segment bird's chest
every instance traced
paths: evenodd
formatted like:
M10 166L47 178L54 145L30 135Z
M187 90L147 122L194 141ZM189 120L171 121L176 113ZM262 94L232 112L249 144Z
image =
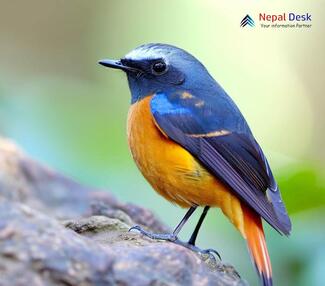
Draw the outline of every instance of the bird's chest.
M197 189L202 183L202 178L208 175L204 168L197 162L191 154L179 145L167 138L158 128L155 123L150 110L150 95L139 102L132 105L129 110L127 127L128 139L128 143L133 157L138 167L144 176L154 188L157 191L168 199L184 206L188 206L191 202L185 204L186 199L184 193L194 188Z

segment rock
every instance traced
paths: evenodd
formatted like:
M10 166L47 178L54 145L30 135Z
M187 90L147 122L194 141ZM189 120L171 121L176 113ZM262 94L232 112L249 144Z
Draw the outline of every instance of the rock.
M36 162L27 156L12 143L6 140L0 139L0 285L100 285L160 285L246 285L232 266L211 260L206 256L201 256L181 246L168 242L154 241L128 230L135 223L157 232L165 232L169 230L151 212L135 205L121 203L106 191L83 186Z
M133 204L126 204L118 201L107 191L86 187L60 174L55 171L36 162L27 156L9 140L0 138L0 197L26 204L40 211L58 219L64 219L77 218L81 216L98 215L103 215L126 220L131 224L140 224L158 232L167 232L169 229L156 218L151 211L144 209Z

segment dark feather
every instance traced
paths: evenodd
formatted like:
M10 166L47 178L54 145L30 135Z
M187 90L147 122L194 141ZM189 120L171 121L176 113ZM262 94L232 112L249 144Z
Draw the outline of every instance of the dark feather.
M264 154L251 133L245 121L238 110L232 110L230 106L231 113L225 114L222 120L213 118L213 111L216 107L211 99L207 108L196 108L195 103L195 98L193 95L192 101L185 99L182 101L179 95L158 94L153 97L151 104L151 109L154 117L158 125L168 136L186 149L193 155L212 173L240 197L245 202L264 218L271 226L281 233L288 235L291 229L291 224L281 199L280 193ZM194 137L193 134L205 134L218 130L226 130L229 134L220 136L210 137L199 136Z

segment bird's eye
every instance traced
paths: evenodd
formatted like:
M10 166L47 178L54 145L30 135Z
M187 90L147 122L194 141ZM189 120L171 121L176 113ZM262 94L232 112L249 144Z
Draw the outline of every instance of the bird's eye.
M167 68L167 67L166 63L162 61L160 61L153 63L152 68L152 70L153 74L160 75L166 72Z

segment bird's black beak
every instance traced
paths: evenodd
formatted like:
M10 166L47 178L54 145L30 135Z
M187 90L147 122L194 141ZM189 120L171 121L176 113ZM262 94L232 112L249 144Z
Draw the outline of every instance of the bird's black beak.
M106 67L112 68L115 69L119 69L128 72L134 72L138 73L139 71L138 69L131 67L128 66L124 64L119 60L102 59L104 60L100 60L98 63Z

